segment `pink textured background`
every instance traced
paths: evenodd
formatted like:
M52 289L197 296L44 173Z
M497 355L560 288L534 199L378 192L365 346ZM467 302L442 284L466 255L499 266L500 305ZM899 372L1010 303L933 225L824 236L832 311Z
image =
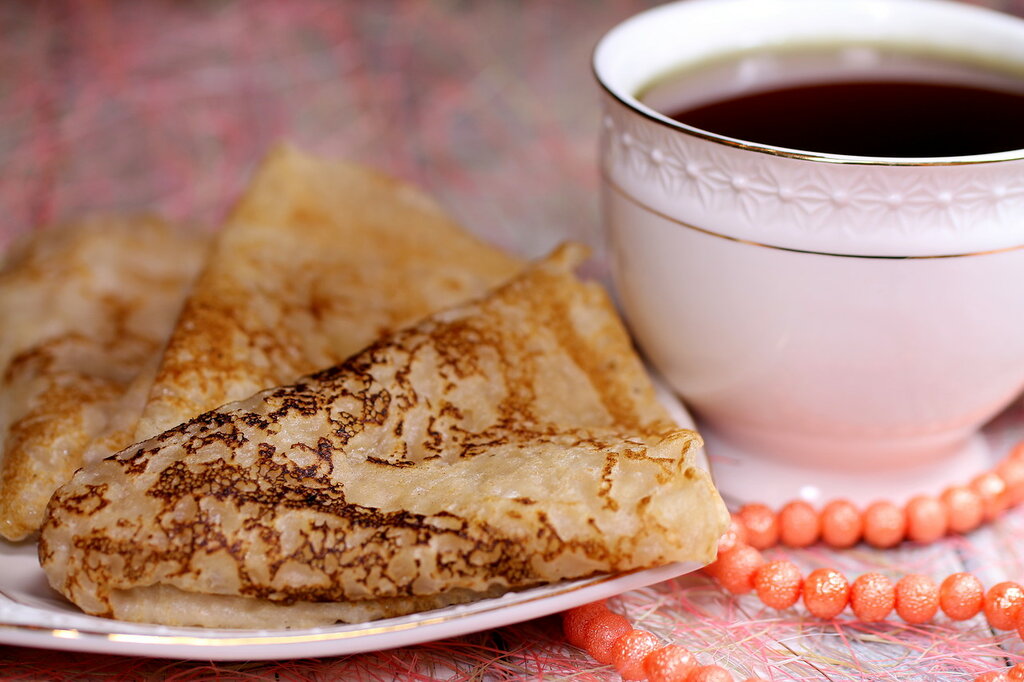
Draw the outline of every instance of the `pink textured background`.
M362 161L417 183L438 197L465 223L511 249L532 255L548 247L560 236L595 237L595 91L589 71L589 53L599 33L646 4L626 2L293 2L259 0L251 2L19 3L0 5L0 210L3 238L36 225L96 210L151 209L169 217L215 223L244 184L252 166L275 140L286 138L313 152Z
M589 70L589 52L601 32L651 3L636 0L480 1L217 1L174 2L12 2L0 4L0 246L32 227L97 211L145 210L215 226L268 146L286 138L313 152L365 162L414 182L436 196L469 228L516 253L535 256L567 237L600 245L596 192L596 93ZM831 625L802 619L799 610L775 614L751 598L730 599L700 577L629 594L615 605L640 625L694 649L703 662L719 661L738 675L756 673L777 680L861 679L956 680L1022 659L1016 636L990 632L982 621L917 627L895 622L868 628L847 617ZM614 679L618 676L562 643L557 619L550 618L459 639L378 654L276 663L222 664L159 661L0 647L0 675L5 679L359 679L496 679L535 678ZM912 569L940 577L966 565L990 585L1002 578L1024 579L1024 514L1014 512L991 527L931 548L907 547L895 552L805 550L795 557L803 566L840 565L852 576L869 569L898 573ZM1002 452L1024 429L1024 408L1018 403L990 431ZM979 3L1024 16L1024 0Z

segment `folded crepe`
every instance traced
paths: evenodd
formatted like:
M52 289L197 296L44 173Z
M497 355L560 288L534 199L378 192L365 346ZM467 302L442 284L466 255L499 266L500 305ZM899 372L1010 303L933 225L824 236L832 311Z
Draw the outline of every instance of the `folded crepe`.
M49 496L85 462L109 455L134 442L133 433L155 371L160 348L165 343L205 251L207 238L147 216L96 219L37 231L13 247L0 270L0 524L0 536L19 541L38 528Z
M480 301L443 311L378 341L342 364L206 413L81 471L53 496L41 534L39 558L52 586L90 614L148 622L223 627L296 627L390 616L532 585L609 571L623 571L683 560L710 561L729 518L706 473L693 463L698 436L675 426L657 402L647 376L601 287L579 282L570 271L582 256L579 248L565 247Z
M204 259L208 240L149 219L114 219L41 232L13 253L0 277L0 370L6 369L0 391L0 535L19 540L37 529L48 497L85 461L99 459L212 408L343 360L382 334L454 303L462 302L507 279L523 264L465 233L427 197L410 187L353 164L325 162L283 145L268 156ZM182 310L183 298L202 264L202 272Z
M379 337L443 308L474 298L522 269L523 262L477 240L452 221L432 200L411 187L357 165L316 159L283 144L268 155L219 234L167 347L134 438L138 442L225 403L250 396L258 390L288 383L311 372L340 362Z

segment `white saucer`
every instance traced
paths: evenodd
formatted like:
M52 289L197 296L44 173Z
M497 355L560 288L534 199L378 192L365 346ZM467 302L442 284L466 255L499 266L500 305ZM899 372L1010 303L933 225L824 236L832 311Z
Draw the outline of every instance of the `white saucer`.
M879 500L888 500L900 506L919 493L935 495L950 485L966 483L993 465L993 454L985 438L979 434L973 435L965 446L949 454L940 461L902 468L888 467L884 470L843 470L826 467L817 468L795 463L766 458L758 453L746 451L718 437L712 429L701 427L700 432L704 439L716 486L732 508L750 502L760 502L777 509L792 500L801 499L817 506L834 499L845 498L861 508Z

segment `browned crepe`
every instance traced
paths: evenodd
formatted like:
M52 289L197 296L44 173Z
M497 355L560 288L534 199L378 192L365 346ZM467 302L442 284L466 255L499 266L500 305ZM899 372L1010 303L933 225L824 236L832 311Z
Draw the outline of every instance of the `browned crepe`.
M38 528L49 496L85 462L129 446L155 370L155 362L180 310L188 285L198 271L207 239L148 217L99 219L36 232L13 249L0 273L0 490L0 536L20 540Z
M268 156L224 226L168 345L134 440L142 440L232 400L243 399L261 389L288 383L307 373L336 364L385 333L415 321L439 309L465 301L508 279L523 266L518 260L480 242L460 228L429 198L412 188L360 166L319 160L282 145Z
M709 561L729 518L707 475L692 462L697 435L674 427L659 404L624 331L600 286L580 283L570 272L581 252L567 247L481 301L440 313L381 340L340 365L212 411L82 470L53 497L41 535L40 560L52 585L88 613L171 624L246 627L300 626L389 615L532 584L686 560Z

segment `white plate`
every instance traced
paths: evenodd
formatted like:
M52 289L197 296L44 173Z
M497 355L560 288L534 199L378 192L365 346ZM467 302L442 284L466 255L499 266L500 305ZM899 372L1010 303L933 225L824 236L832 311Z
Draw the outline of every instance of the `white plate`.
M536 618L686 574L700 568L697 563L678 563L651 569L548 585L469 604L367 623L296 630L234 630L170 627L122 622L85 615L49 587L36 559L36 544L30 543L0 543L0 642L24 646L140 656L210 660L262 660L340 655L405 646L493 628ZM692 426L692 421L678 400L659 386L659 396L682 426Z

